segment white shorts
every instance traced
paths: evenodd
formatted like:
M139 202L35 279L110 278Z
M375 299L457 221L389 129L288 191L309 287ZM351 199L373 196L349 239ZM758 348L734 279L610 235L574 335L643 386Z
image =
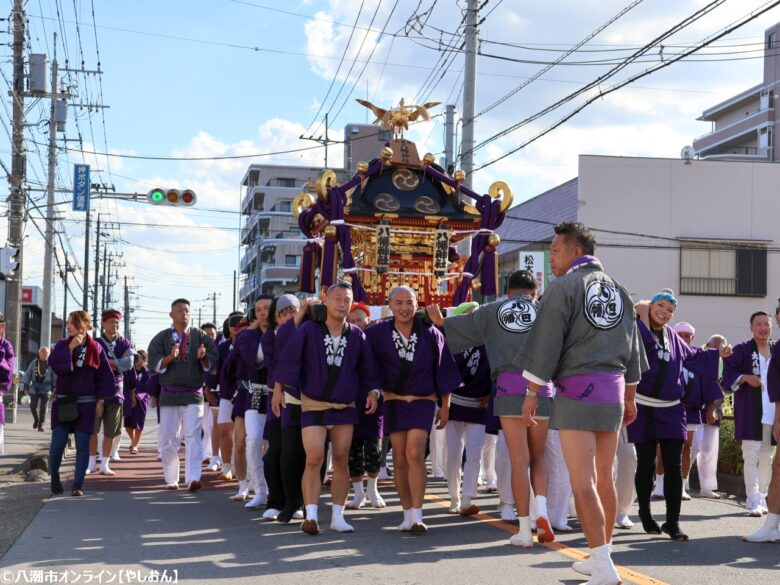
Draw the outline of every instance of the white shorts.
M232 422L232 415L233 405L231 401L226 399L220 398L219 402L218 411L217 424L229 423Z

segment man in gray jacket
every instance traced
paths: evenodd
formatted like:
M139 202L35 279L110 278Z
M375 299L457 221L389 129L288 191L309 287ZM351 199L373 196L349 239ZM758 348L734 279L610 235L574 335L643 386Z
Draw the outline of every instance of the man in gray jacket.
M161 389L159 397L152 397L152 407L160 406L160 423L159 427L162 465L167 489L178 489L180 468L177 432L182 425L185 444L185 481L190 492L201 489L202 441L201 434L203 407L204 372L214 373L217 361L217 349L210 337L200 329L190 327L190 302L186 299L180 298L172 302L170 315L172 326L158 333L151 341L148 350L150 368L158 375Z
M575 563L573 569L592 576L589 585L617 585L621 580L611 559L612 528L616 517L617 496L612 473L620 428L631 423L636 418L635 391L647 363L635 321L633 304L627 291L607 274L594 254L596 241L592 232L580 222L564 222L556 226L550 252L550 266L557 279L550 283L541 301L537 317L517 361L529 383L522 414L529 426L535 425L536 393L552 380L557 388L550 421L551 427L559 429L563 453L571 478L577 512L592 555L587 561Z
M22 380L23 387L30 397L30 407L34 420L33 428L37 428L39 432L43 432L49 398L56 381L56 376L48 365L50 351L49 347L45 346L39 349L37 358L28 365Z

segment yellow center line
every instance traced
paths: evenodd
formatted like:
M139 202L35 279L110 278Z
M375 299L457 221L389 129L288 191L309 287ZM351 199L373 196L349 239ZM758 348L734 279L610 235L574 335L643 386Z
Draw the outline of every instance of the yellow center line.
M664 581L645 575L627 567L617 566L616 567L621 577L639 585L670 585ZM557 541L541 544L551 550L565 555L574 560L585 560L589 555L581 550L569 546ZM517 533L517 527L486 513L480 512L470 517L493 526L508 533L513 534ZM449 500L430 494L426 494L425 499L447 508L449 507ZM536 535L533 539L537 542Z

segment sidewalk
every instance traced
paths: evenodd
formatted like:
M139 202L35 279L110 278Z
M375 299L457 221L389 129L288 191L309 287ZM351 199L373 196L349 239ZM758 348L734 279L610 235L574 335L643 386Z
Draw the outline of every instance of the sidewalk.
M47 412L47 419L44 425L44 433L33 428L33 418L28 406L19 406L17 412L17 419L15 423L6 423L4 427L5 443L5 455L0 456L0 481L8 481L13 479L9 475L20 468L31 456L38 454L47 453L51 436L50 423ZM8 409L6 418L10 419Z

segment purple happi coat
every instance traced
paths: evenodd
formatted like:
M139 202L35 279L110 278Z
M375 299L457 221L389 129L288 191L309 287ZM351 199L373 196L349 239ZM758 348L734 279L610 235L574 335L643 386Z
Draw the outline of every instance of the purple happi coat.
M106 355L107 359L116 361L125 357L128 352L132 352L132 346L129 340L121 336L117 336L113 342L110 342L102 336L94 338L100 344ZM105 401L107 403L123 403L124 399L124 371L112 370L115 380L115 396Z
M487 409L479 407L477 403L479 399L490 395L492 388L491 368L484 345L480 345L455 354L454 358L463 381L463 385L452 392L449 414L449 420L486 425Z
M683 369L683 380L686 390L683 400L686 410L686 418L687 424L702 424L706 423L706 413L708 405L723 398L723 394L718 380L712 378L699 376L694 374L686 369Z
M277 379L275 372L278 361L285 358L285 349L297 330L294 319L290 319L272 332L266 332L261 341L268 371L268 387L273 387ZM300 427L301 406L288 403L282 410L281 415L282 427L296 426ZM285 391L296 398L300 399L300 392L298 388L286 387Z
M774 344L768 369L767 379L769 401L776 403L776 409L780 407L777 403L780 403L780 344Z
M124 423L125 427L143 430L149 403L150 391L150 371L145 367L139 371L134 367L124 374L125 382L125 399L123 408L123 412L125 419ZM136 406L132 407L131 393L134 388L136 399Z
M8 391L12 387L15 364L15 357L12 345L5 337L0 337L0 425L5 424L5 419L4 404L2 398L4 391Z
M634 443L641 443L658 439L678 439L685 440L687 436L687 426L683 401L685 394L685 386L682 376L683 367L697 375L717 379L720 352L716 349L703 349L691 346L684 342L671 327L665 324L658 339L654 336L641 320L637 319L637 325L645 350L650 368L643 373L637 388L637 418L627 429L628 441ZM675 406L652 406L641 403L642 397L665 402L679 401Z
M366 395L370 390L381 388L372 353L363 331L356 326L347 324L342 333L341 344L346 338L346 347L334 353L330 341L330 335L324 332L320 323L309 321L301 325L284 348L284 358L277 360L274 374L276 382L281 382L287 391L298 388L302 394L312 399L341 404L350 404L357 401L360 394ZM326 392L326 384L329 372L329 360L339 370L330 392Z
M724 360L723 386L727 391L734 391L734 408L735 440L740 441L747 440L762 441L762 422L763 407L761 392L767 389L753 387L746 383L742 383L735 390L734 385L741 375L755 375L760 376L760 368L757 343L752 339L734 346L732 355ZM770 340L770 350L773 356L777 345ZM771 364L774 360L770 360L769 372L773 369Z
M417 323L413 331L417 336L413 351L413 360L409 376L402 388L396 387L400 377L402 364L393 334L395 330L393 318L369 327L366 331L366 337L370 342L380 377L383 390L403 395L425 396L434 393L438 396L451 393L463 383L453 356L447 347L443 334L434 327Z
M116 395L115 378L102 347L98 343L99 365L96 369L83 365L79 365L74 354L69 347L67 338L56 343L49 358L49 365L57 376L55 392L57 396L70 394L74 394L79 397L78 408L79 415L76 421L66 425L73 430L90 434L94 432L96 399L110 399ZM52 428L59 426L56 398L51 413L51 422Z

